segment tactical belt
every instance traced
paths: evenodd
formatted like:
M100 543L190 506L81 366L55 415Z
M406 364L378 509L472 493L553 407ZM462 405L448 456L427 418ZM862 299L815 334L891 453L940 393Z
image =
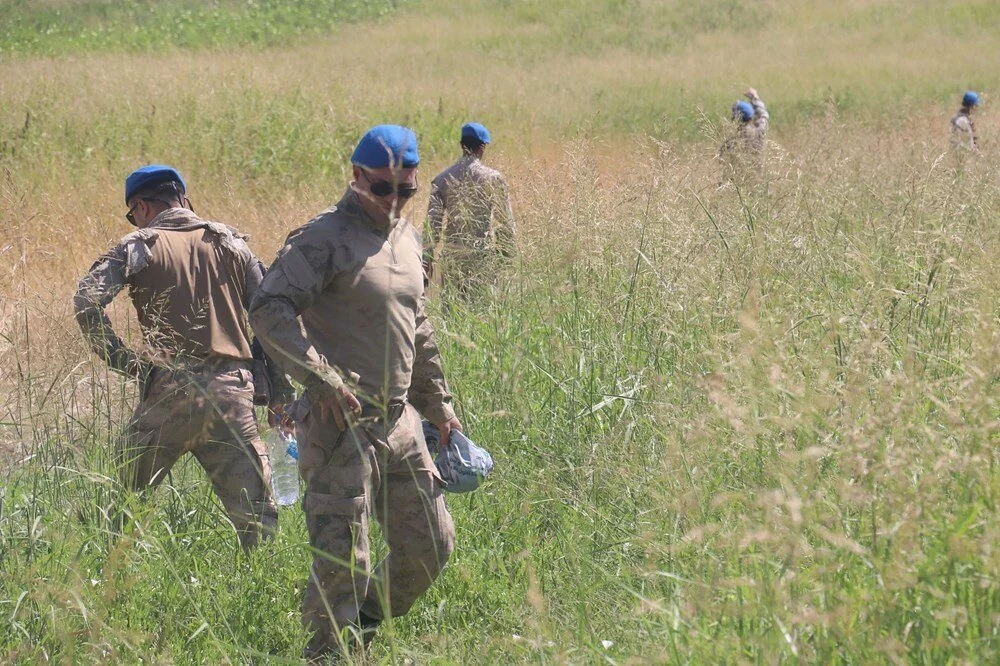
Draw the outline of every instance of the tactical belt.
M245 360L231 359L220 359L218 360L207 360L203 362L189 363L179 363L169 368L169 370L189 374L220 374L240 370L251 370L252 364L252 359Z
M361 416L362 420L366 420L374 422L382 422L384 418L390 426L395 424L403 414L405 409L406 403L403 401L390 403L389 405L379 405L363 402Z

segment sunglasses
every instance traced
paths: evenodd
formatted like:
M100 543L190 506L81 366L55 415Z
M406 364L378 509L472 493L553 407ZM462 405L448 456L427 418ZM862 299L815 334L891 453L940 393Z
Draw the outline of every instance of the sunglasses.
M370 192L377 197L385 197L394 194L401 199L407 199L413 197L417 192L419 188L418 184L412 185L381 180L377 181L371 180L366 171L362 170L362 174L370 184Z
M133 226L137 226L134 216L135 211L138 206L138 201L125 215L126 220Z

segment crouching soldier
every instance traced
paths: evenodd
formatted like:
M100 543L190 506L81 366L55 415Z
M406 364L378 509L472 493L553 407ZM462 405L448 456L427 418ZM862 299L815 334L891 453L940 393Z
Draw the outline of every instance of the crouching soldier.
M766 135L769 125L770 115L765 105L755 88L749 88L744 95L748 101L740 100L734 103L731 110L734 126L721 147L719 156L723 160L726 179L731 179L763 169Z
M119 460L121 479L128 488L141 491L158 485L180 457L190 451L207 473L217 496L222 502L244 548L252 547L272 533L278 517L270 492L270 465L259 436L254 411L253 362L246 310L263 278L263 267L238 232L226 226L200 219L190 208L185 183L176 169L152 164L129 174L125 184L126 219L138 228L98 260L80 281L74 301L75 316L91 349L115 370L140 380L141 399L128 426ZM146 347L140 353L128 348L115 332L104 309L126 285L137 314ZM269 376L275 402L287 401L292 389L283 375L272 370Z

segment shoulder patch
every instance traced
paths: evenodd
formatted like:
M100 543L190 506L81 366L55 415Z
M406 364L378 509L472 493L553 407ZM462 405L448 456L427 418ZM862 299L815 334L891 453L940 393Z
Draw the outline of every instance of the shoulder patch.
M158 229L154 228L146 228L142 229L139 229L128 234L121 238L119 242L120 246L122 246L139 241L154 243L158 235Z
M125 277L129 279L147 267L152 256L150 248L156 241L159 233L154 229L142 229L125 236L120 243L121 252L123 256Z
M238 239L245 240L249 238L249 235L243 233L231 226L216 222L206 221L206 227L215 234L222 236L230 236Z

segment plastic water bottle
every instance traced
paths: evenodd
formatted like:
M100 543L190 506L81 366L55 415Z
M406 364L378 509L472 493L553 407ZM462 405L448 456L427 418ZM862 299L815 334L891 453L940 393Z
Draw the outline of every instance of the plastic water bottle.
M279 427L272 430L267 436L267 441L272 469L272 487L276 503L280 506L287 506L295 503L299 496L299 475L297 462L298 456L297 441L293 435Z

